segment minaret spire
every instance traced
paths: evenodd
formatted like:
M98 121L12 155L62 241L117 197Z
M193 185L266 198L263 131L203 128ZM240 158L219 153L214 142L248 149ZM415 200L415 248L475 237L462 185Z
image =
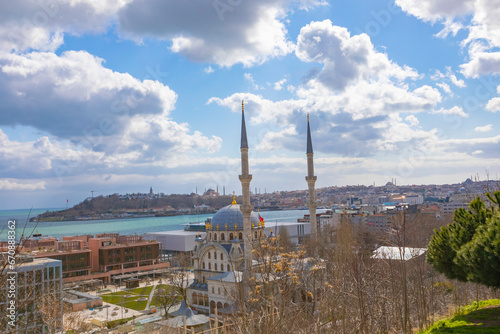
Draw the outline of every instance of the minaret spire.
M307 167L308 173L305 179L308 183L309 197L308 205L309 209L310 221L310 229L311 239L314 240L317 236L316 210L315 191L315 183L317 178L314 174L313 151L311 136L309 118L309 114L307 114L307 146L306 150L307 162Z
M244 101L242 101L242 118L241 141L241 145L240 149L241 153L241 174L239 178L242 185L242 205L240 205L240 209L243 215L243 236L244 246L245 278L249 277L252 264L252 256L251 249L252 245L251 218L251 214L253 210L253 206L250 203L250 182L253 176L249 174L248 151L248 146L244 113Z
M247 137L245 120L244 111L244 102L242 99L242 118L241 137L241 143L240 148L248 148L248 144Z

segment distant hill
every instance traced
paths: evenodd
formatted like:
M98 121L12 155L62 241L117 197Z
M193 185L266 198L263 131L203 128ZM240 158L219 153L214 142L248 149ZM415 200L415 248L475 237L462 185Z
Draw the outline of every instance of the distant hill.
M162 195L148 194L128 194L124 195L114 194L112 195L95 197L86 199L80 203L66 210L54 211L48 211L31 219L43 221L52 220L74 220L78 217L97 216L108 214L113 215L135 212L145 213L146 212L153 213L157 215L169 215L178 212L196 211L195 207L202 206L204 212L208 212L213 211L229 204L232 202L232 196L202 196L194 194L187 195L183 194Z

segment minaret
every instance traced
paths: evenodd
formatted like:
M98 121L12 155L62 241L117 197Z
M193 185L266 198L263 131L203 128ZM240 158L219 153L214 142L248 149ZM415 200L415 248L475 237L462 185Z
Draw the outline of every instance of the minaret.
M315 189L315 183L318 177L314 176L313 151L309 121L309 114L307 114L307 147L306 151L307 161L307 166L308 174L305 178L308 184L309 196L308 206L309 210L310 218L310 229L311 237L314 241L317 235L316 212Z
M250 182L253 176L249 174L248 151L248 146L245 121L244 112L244 101L242 101L242 117L241 140L240 150L241 152L241 168L242 172L239 178L242 185L242 205L239 207L243 215L243 234L245 266L245 274L249 274L251 268L252 262L251 245L252 247L251 236L251 215L253 207L250 203Z

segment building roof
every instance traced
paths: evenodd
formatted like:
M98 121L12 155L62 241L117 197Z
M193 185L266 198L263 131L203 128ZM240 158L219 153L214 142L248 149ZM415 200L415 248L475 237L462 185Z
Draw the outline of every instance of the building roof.
M415 258L425 253L428 250L425 248L421 248L399 247L395 247L381 246L374 251L372 258L376 259L397 260L402 260L407 261L411 259Z
M218 275L207 278L207 280L212 280L230 283L238 283L242 281L243 273L239 271L229 271Z
M207 316L200 314L194 314L191 308L188 307L185 313L186 319L186 326L190 327L205 324L211 319ZM167 326L173 328L180 328L184 326L184 314L171 319L159 321L158 324Z
M217 225L219 226L219 230L222 231L226 230L226 223L227 225L227 230L230 231L239 230L243 230L243 215L240 209L240 204L232 204L222 208L212 217L211 222L211 226L213 230L217 230ZM256 228L260 222L258 216L254 211L251 214L251 222L253 222ZM236 223L236 228L234 227Z

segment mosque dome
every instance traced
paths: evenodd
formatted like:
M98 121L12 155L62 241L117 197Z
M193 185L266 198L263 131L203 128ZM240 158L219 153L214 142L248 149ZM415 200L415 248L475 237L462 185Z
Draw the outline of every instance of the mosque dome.
M219 225L219 230L225 230L227 225L227 230L234 231L235 229L235 223L236 225L236 230L243 230L243 215L240 209L240 204L232 204L222 208L212 217L211 222L212 227L215 231L217 224ZM259 217L255 212L251 212L251 222L253 222L255 227L257 227L259 223Z

